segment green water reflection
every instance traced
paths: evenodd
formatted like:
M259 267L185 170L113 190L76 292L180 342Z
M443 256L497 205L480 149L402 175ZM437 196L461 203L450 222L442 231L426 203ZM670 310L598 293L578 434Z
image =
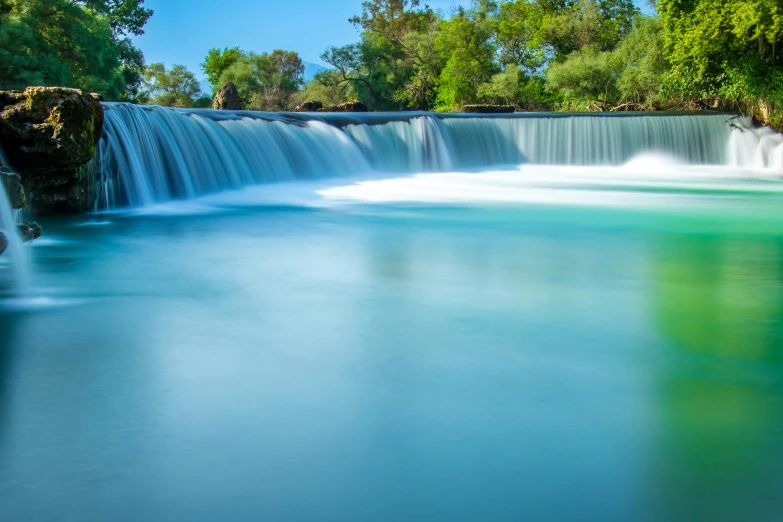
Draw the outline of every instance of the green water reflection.
M782 485L783 396L781 392L781 363L783 359L783 237L770 234L720 234L669 235L661 240L653 258L655 319L660 331L670 342L673 352L668 353L659 384L659 411L661 427L657 474L662 499L656 504L666 506L669 511L664 518L683 520L771 520L782 513L777 485Z

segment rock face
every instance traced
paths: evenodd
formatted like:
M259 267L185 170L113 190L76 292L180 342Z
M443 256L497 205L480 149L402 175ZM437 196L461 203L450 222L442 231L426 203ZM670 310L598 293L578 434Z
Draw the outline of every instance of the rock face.
M52 87L29 87L24 92L12 91L0 91L0 144L12 168L19 173L33 214L74 213L90 210L97 192L81 168L92 158L101 135L104 121L103 109L96 97L76 89Z
M24 207L26 203L25 193L22 185L22 181L20 176L6 167L0 166L0 177L10 204L11 208L16 209L20 209Z
M213 101L213 108L220 110L242 110L241 102L241 98L237 89L233 82L228 82L218 90Z
M347 102L332 106L324 107L317 110L319 112L369 112L368 108L363 104L357 100Z
M466 105L462 107L463 112L468 113L484 113L488 114L507 113L511 113L515 112L515 107L511 105L484 105L478 104L476 105Z
M316 112L323 108L323 104L319 101L307 101L297 106L294 110L294 112Z
M24 222L17 225L18 230L23 242L31 241L41 237L42 233L42 227L38 223L32 222Z

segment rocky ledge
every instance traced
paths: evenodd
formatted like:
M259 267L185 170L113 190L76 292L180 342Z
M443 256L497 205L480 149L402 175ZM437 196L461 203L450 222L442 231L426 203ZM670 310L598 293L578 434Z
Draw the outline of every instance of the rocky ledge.
M357 100L351 101L336 105L323 107L317 109L317 112L368 112L369 110L367 106Z
M42 234L42 228L38 223L32 222L24 222L17 225L17 231L22 242L28 242L39 238ZM0 232L0 256L5 252L9 245L9 240L5 233Z
M0 166L0 180L2 183L12 209L20 209L24 207L26 203L26 198L22 183L21 176L11 170L7 167Z
M42 233L42 227L38 223L32 222L23 222L19 224L18 223L17 228L23 242L32 241L41 237Z
M511 113L515 112L515 107L512 105L484 105L479 104L475 105L464 105L461 110L466 113L483 113L490 114L507 113Z
M20 175L32 216L60 213L77 213L91 210L98 190L90 185L98 180L91 180L82 167L94 156L96 147L101 137L104 119L103 109L97 96L74 89L51 87L30 87L23 91L0 91L0 145L12 169Z
M10 207L17 210L25 207L26 203L26 196L22 184L21 176L4 166L0 166L0 182L2 183L4 192L8 199ZM38 223L28 222L23 222L16 225L17 232L24 243L39 238L42 234L42 228ZM0 232L0 255L2 255L8 247L9 240L5 233ZM1 191L0 197L3 197Z
M318 101L306 101L299 105L294 108L294 112L317 112L323 108L322 102Z
M233 82L226 82L217 92L213 100L213 109L220 110L242 110L242 100L237 88Z

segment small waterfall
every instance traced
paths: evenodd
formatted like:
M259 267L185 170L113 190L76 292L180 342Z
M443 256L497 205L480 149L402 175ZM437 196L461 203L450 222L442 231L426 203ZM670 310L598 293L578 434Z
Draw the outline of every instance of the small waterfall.
M20 296L26 295L30 289L31 275L30 262L28 254L23 245L17 226L21 221L23 210L16 210L12 209L4 184L0 182L0 231L5 235L8 242L7 248L0 258L4 262L9 263L12 274L12 290L15 295ZM1 146L0 149L0 166L8 166L9 164Z
M14 294L18 296L27 295L30 285L30 263L27 252L23 245L17 229L17 219L14 212L11 208L4 184L0 183L0 231L7 237L8 245L5 251L1 256L3 263L8 262L12 275L12 289Z
M738 126L732 130L729 142L729 164L733 166L758 169L768 168L783 172L783 136L766 127L760 128L745 128Z
M443 171L453 168L451 153L453 149L448 132L441 120L426 116L419 116L406 121L393 121L383 124L355 124L346 126L343 130L357 143L374 170L392 172L414 172Z
M409 173L488 168L525 163L573 165L619 165L642 153L661 153L692 164L757 165L757 161L732 152L737 138L727 114L666 115L633 113L563 115L559 114L463 115L427 113L351 114L307 114L175 109L107 102L104 134L88 172L101 181L98 208L121 206L143 206L175 199L184 199L255 184L356 175L374 172ZM766 165L776 161L775 137L768 139Z
M127 104L106 104L104 134L90 168L99 170L104 190L103 208L118 205L143 206L176 198L190 198L222 190L234 189L253 184L343 175L371 170L370 166L356 143L339 129L319 121L295 122L232 114L220 114L215 111L184 111L154 107L144 107Z
M633 114L608 116L585 115L509 118L451 118L444 120L453 137L455 158L457 163L463 166L479 167L501 163L508 164L528 163L554 165L619 165L642 153L660 153L675 157L682 161L695 164L724 164L726 160L726 142L729 134L725 115L684 115L670 116Z

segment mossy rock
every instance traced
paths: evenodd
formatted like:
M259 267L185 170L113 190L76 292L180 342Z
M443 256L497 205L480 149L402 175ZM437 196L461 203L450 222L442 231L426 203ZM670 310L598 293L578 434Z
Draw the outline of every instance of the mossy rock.
M64 212L79 212L91 210L91 191L86 188L87 181L80 168L92 159L103 130L104 114L97 95L85 93L77 89L53 87L30 87L23 91L0 91L0 144L11 167L20 174L33 215Z
M357 100L347 102L336 105L324 107L317 109L317 112L341 112L339 113L348 112L368 112L369 110L367 106Z
M26 203L26 198L21 179L19 175L8 168L0 166L0 180L3 185L5 193L9 201L11 208L16 209L20 209L24 207Z

